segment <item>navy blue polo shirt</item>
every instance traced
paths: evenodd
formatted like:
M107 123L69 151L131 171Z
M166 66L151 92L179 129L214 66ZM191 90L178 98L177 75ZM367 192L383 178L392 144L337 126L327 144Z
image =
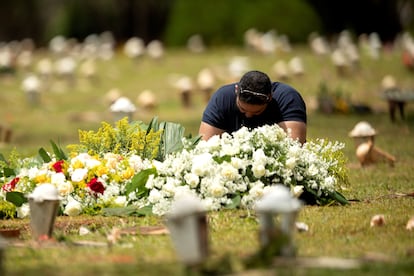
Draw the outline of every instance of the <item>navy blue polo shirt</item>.
M243 126L250 128L254 128L264 125L270 125L286 121L294 121L307 122L306 107L304 100L298 91L292 87L286 84L278 82L272 82L272 99L262 114L248 118L239 111L236 102L235 83L226 85L219 88L212 96L206 108L203 113L202 121L212 126L223 130L226 132L231 133L239 129Z

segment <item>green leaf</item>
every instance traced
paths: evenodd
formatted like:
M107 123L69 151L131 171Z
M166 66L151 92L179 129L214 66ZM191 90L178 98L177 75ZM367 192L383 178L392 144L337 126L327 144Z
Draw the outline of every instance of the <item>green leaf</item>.
M7 163L7 161L2 153L0 153L0 161L2 161L6 163Z
M241 196L238 194L236 195L232 198L232 203L229 204L225 206L225 208L230 209L235 209L239 207L241 202Z
M167 154L181 150L183 147L182 139L184 135L185 128L181 125L177 123L167 122L161 122L160 125L160 129L163 129L160 146L159 157L162 162Z
M157 132L159 130L158 117L153 117L149 124L147 128L146 135L148 135L151 130L151 129L155 132Z
M147 216L148 215L152 215L152 205L148 205L136 210L136 214L139 215Z
M15 206L20 207L29 200L25 197L23 193L19 192L7 192L6 195L6 200L14 204Z
M219 156L215 156L214 155L213 160L219 164L221 164L225 161L227 162L231 162L231 156L229 155L225 155L220 157Z
M15 169L9 168L4 168L3 171L3 176L6 177L15 176L16 174L14 170Z
M55 154L59 161L60 160L66 160L67 158L67 157L63 150L59 147L51 140L50 142L52 146L53 150Z
M148 190L145 186L146 183L148 179L151 174L156 174L157 170L155 168L151 168L149 169L143 170L141 171L132 178L131 182L126 185L125 189L127 194L137 191L137 197L140 198L140 197L148 194Z
M336 198L334 199L343 205L349 204L349 202L340 192L336 191L333 193L333 197Z
M189 136L188 141L191 142L191 145L194 146L198 144L202 139L202 136L200 135L195 136L197 137L190 137Z
M40 148L38 151L39 155L45 163L47 163L51 161L51 159L49 155L45 150L44 148Z

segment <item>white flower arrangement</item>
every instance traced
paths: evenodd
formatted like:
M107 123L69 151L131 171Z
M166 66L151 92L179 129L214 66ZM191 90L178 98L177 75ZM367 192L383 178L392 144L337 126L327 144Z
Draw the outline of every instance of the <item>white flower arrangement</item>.
M58 160L54 155L48 163L35 158L21 159L13 175L1 177L0 201L5 200L13 193L30 194L36 186L42 183L50 183L56 186L61 200L61 214L72 216L84 213L95 214L110 208L114 209L119 208L129 212L151 206L151 213L162 216L168 212L175 197L184 194L192 194L200 200L208 210L219 210L223 208L252 208L254 203L265 194L272 185L282 184L290 188L293 195L315 204L323 205L338 202L345 205L348 201L340 194L341 186L347 183L346 161L341 151L345 144L320 139L308 142L302 145L296 140L291 139L278 125L260 127L252 130L242 128L236 132L213 137L207 141L201 141L193 147L185 147L181 150L167 155L163 161L143 159L135 154L125 155L106 153L101 156L92 156L86 153L76 154L64 160ZM18 206L18 214L26 214L27 203L21 202ZM184 145L190 144L183 141Z
M298 197L307 193L313 203L323 205L337 201L343 204L347 202L339 192L342 184L346 184L347 180L344 157L341 151L345 145L338 142L333 143L321 139L306 143L302 146L299 142L288 137L284 130L277 125L256 128L250 131L246 128L242 128L231 135L225 133L221 137L215 136L207 141L200 141L193 150L185 150L169 155L163 163L156 164L157 176L151 177L146 184L151 194L156 194L156 200L152 199L150 203L153 204L153 212L159 215L163 215L165 210L169 209L176 190L188 190L194 194L204 203L208 210L217 210L231 206L236 207L251 208L256 201L274 184L282 184L289 187L294 195Z

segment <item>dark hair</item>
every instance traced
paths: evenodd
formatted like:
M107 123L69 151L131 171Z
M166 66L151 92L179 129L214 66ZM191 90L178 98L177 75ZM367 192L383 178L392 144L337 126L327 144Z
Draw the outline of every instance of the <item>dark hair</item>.
M249 71L243 75L239 82L239 85L237 93L241 101L251 104L264 104L268 102L271 98L271 85L272 87L271 81L267 74L259 71ZM244 90L254 93L243 93ZM260 97L261 93L264 97Z

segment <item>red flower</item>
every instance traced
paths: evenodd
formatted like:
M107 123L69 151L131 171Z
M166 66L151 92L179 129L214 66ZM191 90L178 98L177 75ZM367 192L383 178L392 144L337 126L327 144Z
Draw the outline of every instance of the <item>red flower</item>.
M2 185L2 190L6 192L10 192L14 190L16 185L20 179L18 178L20 177L16 177L13 179L8 183L3 186Z
M54 170L58 173L63 172L63 168L64 160L60 160L56 162L52 165L52 166Z
M103 194L105 189L103 185L100 181L97 180L97 178L92 178L87 184L87 185L93 192Z

